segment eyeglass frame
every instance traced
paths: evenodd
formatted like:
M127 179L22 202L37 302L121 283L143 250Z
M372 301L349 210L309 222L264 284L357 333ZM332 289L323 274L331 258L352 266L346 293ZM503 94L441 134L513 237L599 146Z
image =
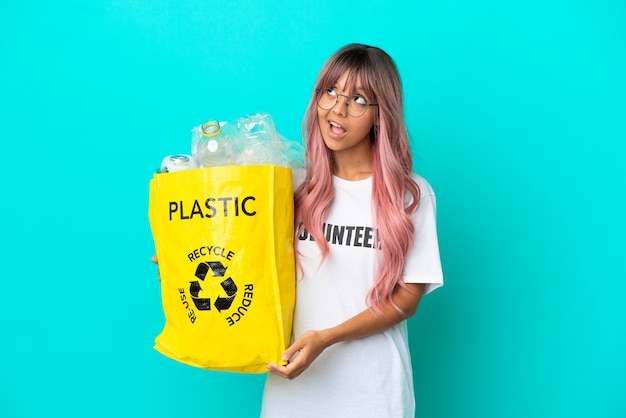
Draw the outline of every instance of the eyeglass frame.
M336 97L335 102L331 107L327 109L321 106L319 102L319 94L324 90L333 89L335 88L328 87L324 88L319 88L314 90L316 103L321 109L326 110L331 110L338 104L340 96L346 97L347 108L350 109L350 99L356 97L362 97L366 100L365 109L360 115L356 116L351 115L349 111L347 112L350 117L357 118L363 116L367 112L367 108L371 106L378 106L378 103L371 103L367 102L367 98L362 95L350 95L350 96L340 93L336 93Z

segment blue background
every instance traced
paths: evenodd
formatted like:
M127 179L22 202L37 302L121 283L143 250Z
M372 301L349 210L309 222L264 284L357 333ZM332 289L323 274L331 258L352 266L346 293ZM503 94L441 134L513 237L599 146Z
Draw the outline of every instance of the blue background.
M351 41L381 46L395 58L404 81L407 121L414 147L415 169L429 180L438 194L440 241L447 286L424 299L410 327L419 417L626 417L626 309L624 192L626 136L626 4L617 0L439 1L435 2L321 1L74 1L4 1L0 7L0 146L2 165L0 316L2 320L0 355L0 417L105 417L228 416L257 417L264 376L209 372L180 364L152 350L153 339L164 326L156 268L149 260L154 251L147 218L148 182L164 155L189 151L192 127L209 119L230 120L259 110L271 113L281 134L299 140L301 119L320 66L333 51Z

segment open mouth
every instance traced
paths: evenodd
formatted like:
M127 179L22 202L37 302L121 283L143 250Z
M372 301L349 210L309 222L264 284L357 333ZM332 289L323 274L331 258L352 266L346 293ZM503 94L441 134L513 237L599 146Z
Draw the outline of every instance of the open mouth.
M346 133L346 129L344 128L340 125L335 122L331 121L329 121L329 131L334 137L338 137L342 136Z

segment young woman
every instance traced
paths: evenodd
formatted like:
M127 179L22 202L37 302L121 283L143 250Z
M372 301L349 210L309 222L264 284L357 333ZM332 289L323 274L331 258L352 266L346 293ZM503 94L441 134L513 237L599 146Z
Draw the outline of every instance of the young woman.
M401 83L395 63L382 49L352 43L340 49L324 64L304 119L307 167L306 178L296 191L295 201L296 243L298 267L297 291L292 344L281 357L288 365L270 364L263 399L262 416L268 418L289 417L414 417L415 405L406 320L415 313L422 296L443 284L436 229L434 192L426 181L412 172L412 159L404 119Z

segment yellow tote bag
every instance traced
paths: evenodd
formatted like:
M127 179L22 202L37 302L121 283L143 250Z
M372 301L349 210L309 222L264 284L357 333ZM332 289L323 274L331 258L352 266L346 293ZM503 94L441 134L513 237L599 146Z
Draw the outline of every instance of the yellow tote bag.
M154 348L166 356L189 365L212 370L252 373L266 373L266 363L278 362L290 339L295 298L295 265L293 243L293 194L291 169L272 165L254 166L231 166L200 168L154 175L150 183L149 218L159 264L165 324L161 334L156 338Z

